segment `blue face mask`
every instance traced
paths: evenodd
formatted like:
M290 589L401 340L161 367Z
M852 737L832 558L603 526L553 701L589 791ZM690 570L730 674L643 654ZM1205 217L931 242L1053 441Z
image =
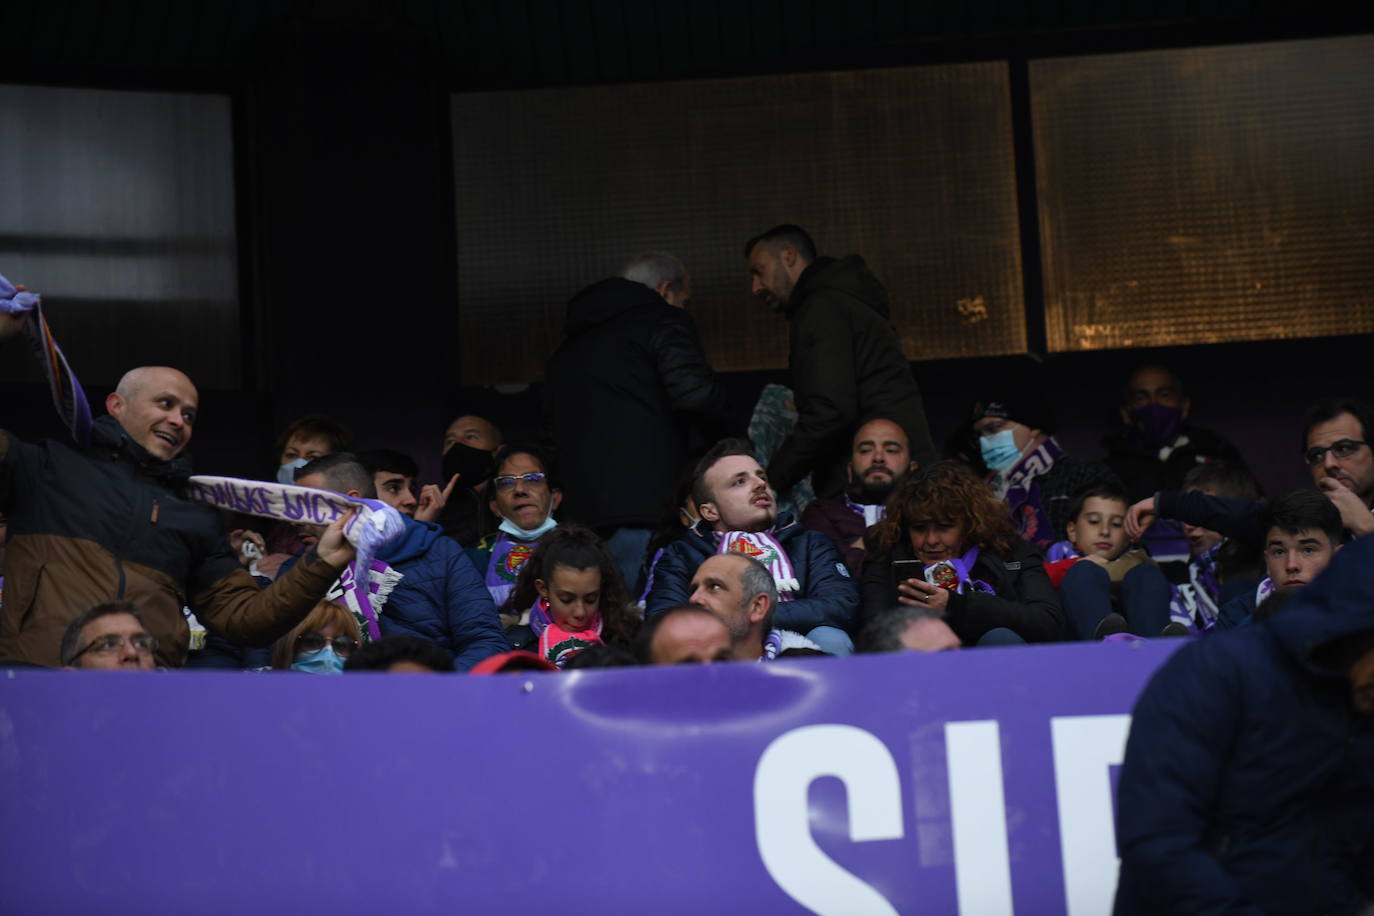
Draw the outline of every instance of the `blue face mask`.
M315 674L342 674L344 670L344 660L334 652L332 646L326 645L321 650L300 654L291 666L291 670Z
M294 472L308 463L307 459L299 458L279 466L277 474L277 481L282 484L287 485L294 485L295 481Z
M533 529L524 529L504 517L498 526L500 530L522 540L536 540L544 534L556 527L557 523L550 514L546 518L543 524Z
M981 456L985 464L991 471L1000 472L1011 468L1020 456L1020 449L1015 445L1013 429L1004 429L998 432L981 437L979 442Z

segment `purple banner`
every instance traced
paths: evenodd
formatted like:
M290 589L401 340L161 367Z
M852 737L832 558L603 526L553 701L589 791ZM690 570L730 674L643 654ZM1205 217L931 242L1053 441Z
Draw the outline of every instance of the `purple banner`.
M758 913L1101 914L1109 912L1116 874L1112 792L1134 698L1178 642L1045 646L786 662L483 677L0 671L0 892L7 912L387 912Z

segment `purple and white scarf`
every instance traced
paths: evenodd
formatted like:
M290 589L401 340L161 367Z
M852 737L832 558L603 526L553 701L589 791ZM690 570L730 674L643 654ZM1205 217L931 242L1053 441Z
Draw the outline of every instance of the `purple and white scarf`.
M342 603L354 616L357 620L365 642L378 638L378 634L374 634L372 624L383 608L392 592L405 576L381 560L373 559L369 565L369 581L367 590L359 588L356 579L355 564L348 565L324 596L325 600Z
M25 324L25 335L46 377L56 409L75 440L83 448L89 445L92 425L91 412L83 389L60 349L42 312L40 296L13 285L4 277L0 275L0 313L17 314L33 313Z
M1043 501L1036 479L1048 472L1063 453L1055 438L1049 437L1036 449L1022 458L1006 473L993 475L989 481L995 495L1007 503L1014 524L1022 538L1032 543L1047 544L1054 536L1054 529Z
M717 554L736 553L753 558L764 564L772 574L777 588L780 601L794 600L800 587L793 565L785 550L770 532L727 531L717 533Z
M501 608L515 589L520 572L538 545L537 540L524 540L515 538L503 531L498 534L492 546L492 551L485 571L484 582L497 607Z
M939 561L924 568L924 577L927 582L958 594L965 594L971 591L995 594L993 587L985 581L973 579L971 573L980 553L980 548L975 546L962 557Z
M871 527L883 518L885 511L885 505L881 503L872 505L856 503L846 491L843 496L845 505L852 511L863 517L865 528Z
M374 556L379 549L405 531L405 520L395 509L377 500L349 497L335 492L274 482L207 476L192 476L184 490L187 499L232 511L299 524L328 525L352 509L359 510L344 527L343 535L355 547L356 555L352 565L351 606L355 604L362 613L369 636L373 639L381 638L376 612L371 599ZM367 589L358 587L356 569L369 569Z

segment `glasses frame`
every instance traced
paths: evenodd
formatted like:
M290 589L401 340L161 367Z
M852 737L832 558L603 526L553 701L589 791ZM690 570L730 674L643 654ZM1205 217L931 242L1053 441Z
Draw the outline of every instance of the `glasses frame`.
M336 655L347 658L360 647L359 641L345 634L341 634L331 638L327 638L320 634L313 633L303 633L296 637L295 644L298 654L303 651L308 652L316 652L328 646L332 647ZM301 648L300 643L307 639L319 639L323 642L318 648L313 650ZM347 646L347 652L340 651L340 644L342 640L342 646Z
M1343 438L1335 441L1327 446L1309 448L1303 452L1304 459L1309 466L1314 466L1322 462L1328 452L1336 452L1336 458L1341 459L1350 457L1362 447L1369 446L1370 442ZM1346 454L1338 454L1337 449L1348 450Z
M515 488L517 482L524 482L528 484L535 484L547 481L548 474L541 472L531 472L521 475L501 475L493 478L493 483L498 490L503 490Z
M88 653L99 654L109 654L118 650L127 642L137 653L151 655L155 654L159 646L157 638L147 633L141 633L130 636L119 634L108 634L98 637L71 658L72 663ZM97 646L101 643L112 639L116 640L112 645Z

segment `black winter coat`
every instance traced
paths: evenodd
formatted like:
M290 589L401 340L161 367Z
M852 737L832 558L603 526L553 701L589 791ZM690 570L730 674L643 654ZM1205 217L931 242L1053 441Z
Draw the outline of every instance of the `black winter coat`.
M564 341L548 362L545 391L546 424L559 447L560 475L565 496L558 518L596 528L657 526L690 459L689 432L696 423L709 441L734 432L723 392L702 350L694 324L684 310L667 304L652 288L629 280L614 278L597 282L578 293L568 304Z
M911 457L925 467L937 460L916 381L897 335L891 324L887 292L857 254L840 259L818 258L801 274L783 311L791 322L789 368L799 417L795 429L769 461L769 481L782 494L811 471L817 496L837 496L844 485L843 467L849 458L852 437L859 424L878 417L900 424L909 438Z
M971 571L972 578L984 581L994 588L995 595L977 591L950 595L945 619L965 646L972 646L991 629L1002 627L1011 629L1028 642L1048 642L1066 638L1065 619L1057 592L1044 569L1044 557L1039 550L1023 541L1016 540L1009 559L984 546ZM898 605L897 579L891 561L917 559L910 543L902 537L888 554L870 554L864 564L862 577L863 611L865 622L880 612Z

